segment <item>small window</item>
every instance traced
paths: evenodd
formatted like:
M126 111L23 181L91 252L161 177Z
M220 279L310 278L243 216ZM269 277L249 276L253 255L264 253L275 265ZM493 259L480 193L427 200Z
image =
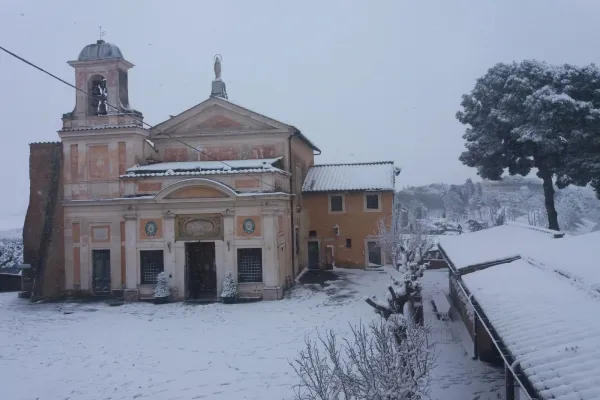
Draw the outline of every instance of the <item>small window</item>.
M364 197L366 197L366 209L369 210L379 210L379 194L368 194Z
M263 282L262 263L262 248L246 248L244 249L238 249L237 254L238 258L237 262L238 268L238 283L258 283Z
M352 247L352 243L351 239L346 239L346 248L350 248Z
M314 230L310 230L309 233L309 237L313 238L317 237L317 232Z
M141 271L141 284L156 284L158 274L164 271L164 265L163 250L147 250L145 251L140 251Z
M333 212L343 212L343 196L341 195L331 195L330 198L330 211Z

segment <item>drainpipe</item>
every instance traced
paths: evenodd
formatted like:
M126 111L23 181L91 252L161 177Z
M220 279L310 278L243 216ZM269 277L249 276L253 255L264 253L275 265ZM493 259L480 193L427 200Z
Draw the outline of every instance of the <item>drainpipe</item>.
M295 261L296 243L298 239L295 236L295 231L294 194L290 198L290 203L291 231L291 236L292 240L291 247L292 277L292 282L295 281L296 276L295 269ZM293 180L292 157L292 145L291 143L293 135L288 135L288 171L290 172L289 185L291 194L293 190Z

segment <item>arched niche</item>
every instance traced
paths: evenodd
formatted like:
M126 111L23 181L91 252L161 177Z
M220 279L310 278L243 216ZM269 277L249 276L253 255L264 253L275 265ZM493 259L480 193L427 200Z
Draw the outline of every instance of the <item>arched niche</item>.
M207 199L208 200L221 200L233 199L237 197L237 193L228 186L219 182L213 180L201 178L196 178L192 179L188 179L177 182L165 188L155 196L155 200L160 201L183 201Z

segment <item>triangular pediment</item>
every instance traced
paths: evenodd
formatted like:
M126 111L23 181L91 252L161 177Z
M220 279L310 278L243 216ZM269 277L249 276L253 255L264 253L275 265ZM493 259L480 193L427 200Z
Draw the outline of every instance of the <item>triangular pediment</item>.
M225 132L257 132L280 131L287 131L292 127L262 115L219 98L211 98L154 127L155 134L166 133L173 135L189 135L206 133Z

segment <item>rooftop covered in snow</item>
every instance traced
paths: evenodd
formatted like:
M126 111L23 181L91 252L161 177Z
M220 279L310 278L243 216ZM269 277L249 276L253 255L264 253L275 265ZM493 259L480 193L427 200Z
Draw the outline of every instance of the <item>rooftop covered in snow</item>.
M598 262L598 250L597 248L600 243L600 231L596 232L573 236L566 236L562 239L553 243L548 246L530 246L522 256L534 262L551 269L579 283L586 285L600 293L600 262Z
M536 227L509 222L507 224L475 232L458 235L444 235L439 237L439 246L452 266L458 270L517 257L530 252L534 249L544 249L552 247L555 243L563 240L564 233Z
M600 321L596 316L600 307L600 293L583 285L576 285L571 279L549 268L531 263L523 259L513 261L462 275L463 284L473 297L479 308L477 312L495 332L496 340L508 350L509 363L513 369L521 369L528 382L538 394L540 399L600 399ZM596 282L600 280L597 267L591 281ZM577 254L570 254L573 263L577 258ZM563 240L556 240L556 246Z
M375 190L380 191L395 191L395 178L399 173L401 169L394 167L393 161L386 161L384 162L354 163L346 164L327 164L315 165L310 168L304 182L302 192L322 192Z
M121 178L175 176L206 175L221 174L252 173L273 172L278 173L289 174L278 167L282 157L262 159L234 160L212 161L163 162L141 166L135 166L126 170L126 173Z

